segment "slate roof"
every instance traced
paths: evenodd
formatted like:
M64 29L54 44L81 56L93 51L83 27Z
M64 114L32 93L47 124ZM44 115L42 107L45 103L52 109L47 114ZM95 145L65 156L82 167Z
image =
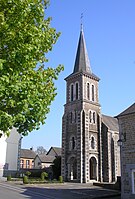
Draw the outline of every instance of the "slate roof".
M75 62L74 68L74 72L72 73L81 72L79 71L84 71L89 73L93 73L91 71L89 58L88 55L85 42L83 30L81 29L79 41L77 51Z
M130 114L135 113L135 103L133 104L125 110L122 112L117 116L116 115L117 118L122 116Z
M37 155L42 163L52 163L54 161L55 157L53 156L46 155L44 154L40 154L42 155Z
M59 147L51 147L47 153L46 155L48 155L50 152L50 155L52 150L55 155L55 158L57 156L61 156L61 148Z
M77 50L75 61L73 73L71 74L67 77L64 79L67 80L69 78L73 78L74 76L75 74L75 76L81 73L88 76L93 79L97 80L98 81L100 80L99 77L98 77L93 73L92 72L89 59L86 47L84 35L83 29L81 29L80 34Z
M117 118L115 118L110 116L104 115L102 115L102 121L109 129L110 130L119 132L119 129L118 122Z
M22 158L34 159L35 158L36 154L33 150L27 149L21 149L20 156Z
M89 73L84 71L80 72L78 72L74 73L74 72L70 74L70 75L65 78L66 81L67 79L76 77L76 75L81 75L79 74L84 75L85 75L89 77L98 81L101 79L93 73Z

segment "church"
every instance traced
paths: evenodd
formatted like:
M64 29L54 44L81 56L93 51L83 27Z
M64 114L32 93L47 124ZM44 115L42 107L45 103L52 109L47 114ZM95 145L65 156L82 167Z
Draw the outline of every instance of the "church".
M120 176L120 148L117 143L119 139L119 133L118 122L116 118L109 116L101 114L101 106L99 102L98 90L99 78L92 71L86 47L83 28L81 27L80 35L77 50L75 62L73 72L69 76L65 78L66 84L66 103L64 106L64 114L62 120L62 158L61 173L63 177L64 181L85 183L96 182L109 182L109 183L117 181L117 176Z

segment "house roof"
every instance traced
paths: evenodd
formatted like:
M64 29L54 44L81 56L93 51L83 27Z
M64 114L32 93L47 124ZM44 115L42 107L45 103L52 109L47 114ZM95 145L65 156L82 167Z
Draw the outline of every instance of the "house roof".
M56 156L61 156L61 148L59 147L51 147L47 153L46 155L48 155L50 153L51 155L51 150L55 155Z
M20 156L22 158L34 159L36 155L36 154L33 150L29 149L21 149Z
M116 115L117 118L122 116L130 114L135 113L135 103L132 104L132 105L122 112L117 116Z
M39 155L37 155L42 163L53 163L53 162L55 158L55 156L51 156L43 154Z
M112 116L102 115L102 121L109 129L110 130L115 131L119 131L118 121L117 118L111 117Z

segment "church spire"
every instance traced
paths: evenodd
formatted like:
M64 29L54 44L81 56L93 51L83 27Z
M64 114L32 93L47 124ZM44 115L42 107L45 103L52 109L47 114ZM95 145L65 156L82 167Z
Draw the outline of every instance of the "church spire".
M83 71L82 72L92 73L90 65L90 63L86 47L84 35L83 31L83 27L81 23L81 28L79 41L77 51L75 62L73 74L74 73Z

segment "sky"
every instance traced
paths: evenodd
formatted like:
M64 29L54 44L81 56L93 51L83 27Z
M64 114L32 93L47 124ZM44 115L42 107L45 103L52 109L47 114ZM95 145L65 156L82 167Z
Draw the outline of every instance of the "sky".
M59 79L55 83L58 93L50 108L50 112L46 120L46 124L42 126L39 131L33 131L27 136L22 139L22 148L28 148L33 147L35 151L38 146L43 146L47 151L52 146L57 147L61 147L62 127L62 116L64 112L64 105L66 102L66 81L63 79L73 72L73 70L78 42L80 33L81 13L83 13L83 17L82 21L86 45L91 65L92 72L100 78L99 87L99 99L101 106L101 113L112 116L116 116L128 107L135 102L135 0L78 0L50 0L50 5L46 11L45 10L46 17L52 17L51 26L55 28L61 35L58 40L53 49L47 56L49 60L46 66L52 66L54 68L60 64L64 64L64 71L59 75Z

